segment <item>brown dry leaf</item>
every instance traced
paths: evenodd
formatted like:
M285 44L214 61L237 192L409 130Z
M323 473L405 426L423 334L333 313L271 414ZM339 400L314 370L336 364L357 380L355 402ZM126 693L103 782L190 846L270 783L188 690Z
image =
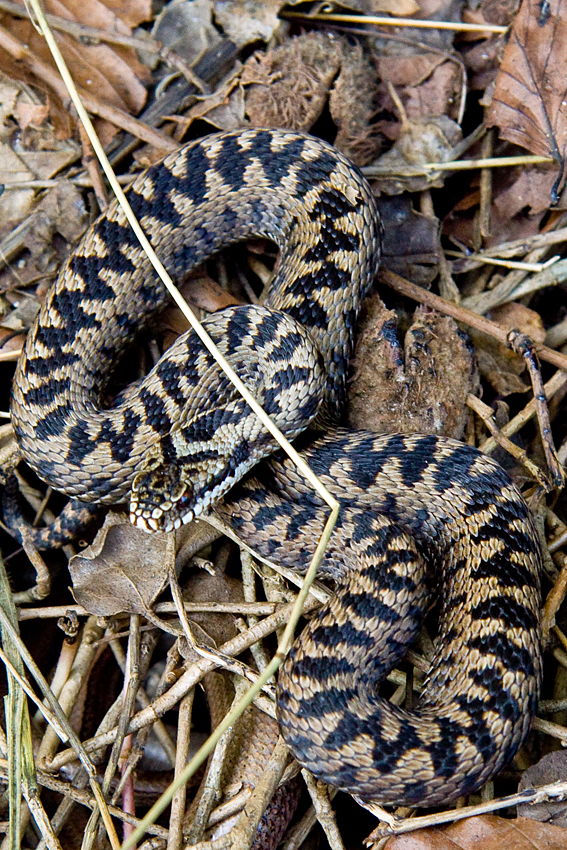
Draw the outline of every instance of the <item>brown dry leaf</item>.
M222 101L218 105L214 105L217 98L217 93L196 106L208 107L203 109L202 115L208 123L219 130L226 130L235 129L245 126L245 106L244 93L241 85L231 82L231 91L229 95L224 97ZM191 117L194 121L195 113L191 109Z
M95 616L110 616L123 612L146 615L167 581L168 571L169 535L156 533L150 535L130 524L123 516L108 513L103 526L97 534L93 543L80 554L71 558L69 565L75 600Z
M88 216L85 206L83 196L78 188L66 180L62 180L45 194L41 201L37 204L28 220L29 227L25 240L25 246L32 256L38 268L46 269L55 255L55 247L53 243L53 237L56 232L69 243L74 244L84 230L88 222Z
M444 183L446 175L442 173L433 173L421 176L402 176L407 169L427 163L448 161L453 148L462 137L460 126L445 115L430 116L404 121L398 139L392 148L380 157L374 165L372 175L381 191L391 195L399 194L405 191L416 192L433 187L440 188ZM380 170L400 172L400 176L380 176Z
M16 334L0 326L0 350L4 356L9 352L20 353L23 347L25 340L25 335L21 334Z
M532 338L537 343L543 344L546 335L541 316L533 310L520 303L515 302L511 302L493 309L488 315L491 319L509 331L514 329L518 329Z
M410 17L419 11L419 5L413 0L365 0L361 0L361 3L348 3L354 8L359 8L367 13L372 15L385 14L395 15L399 17Z
M180 291L191 307L204 310L208 312L213 312L241 303L210 277L206 277L198 273L180 286ZM160 324L163 330L163 344L165 348L173 344L179 335L186 332L188 328L187 320L178 307L170 306L161 313Z
M490 213L490 234L484 242L485 247L491 247L512 239L526 239L533 236L539 232L542 219L548 214L550 194L558 174L545 166L521 167L511 169L495 169L498 173L493 175L492 198ZM478 179L471 180L472 191L460 199L443 221L443 235L455 238L459 242L473 249L475 245L475 217L477 213L479 200ZM567 200L563 192L557 208L563 209ZM454 265L454 271L463 271L461 260Z
M208 50L221 43L222 37L212 22L212 5L211 0L185 0L185 2L171 2L166 4L162 12L158 15L152 30L152 36L163 45L170 48L190 65L194 64Z
M348 396L348 421L351 428L382 433L425 433L462 438L467 415L466 396L475 391L477 384L474 360L470 346L452 318L433 313L427 313L420 308L416 310L402 346L398 334L398 320L396 312L387 310L377 294L365 300L361 317L353 365L354 373Z
M416 87L425 82L438 66L446 62L446 58L438 53L424 53L418 54L411 52L407 54L381 55L376 57L379 74L382 79L389 82L395 87L406 86Z
M21 91L21 87L11 80L0 74L0 137L3 138L8 134L8 129L6 125L7 120L13 115L16 107L16 103Z
M40 306L38 301L35 297L26 295L21 295L16 307L0 320L2 328L15 332L24 331L28 329L34 321Z
M426 828L414 833L390 838L383 850L482 850L501 850L505 848L512 850L564 850L567 846L567 830L525 818L510 820L491 815L485 815L463 820L447 826Z
M454 62L448 61L439 64L427 79L417 86L407 86L405 91L407 98L405 105L408 116L446 115L450 118L457 119L459 111L463 82L461 68Z
M58 32L55 36L75 82L81 89L94 94L101 100L120 109L136 114L142 109L146 99L146 85L150 78L148 70L139 61L133 49L103 44L84 44L64 33ZM99 0L46 0L44 11L81 23L126 35L132 35L131 25L136 25L151 18L151 4L146 0L135 0L131 3L114 3L114 9ZM54 67L53 60L45 40L27 19L11 17L5 13L0 13L0 21L20 42L29 46L38 58ZM13 78L22 80L22 71L4 52L0 50L0 68ZM54 94L50 99L50 107L59 100Z
M18 155L13 151L10 145L0 142L0 183L7 187L4 191L0 208L0 227L22 220L31 210L34 197L34 189L10 189L9 185L35 179L33 174Z
M171 116L179 123L176 132L176 138L180 139L185 135L193 122L198 119L203 118L209 123L219 129L235 129L245 124L245 118L244 97L240 78L242 69L238 68L235 72L230 74L217 89L214 93L198 101L185 112L183 116Z
M383 263L385 267L427 289L438 274L440 245L439 236L439 223L438 219L423 215L414 210L410 196L407 193L393 196L383 196L377 200L384 229L383 242Z
M24 102L20 97L14 111L14 116L22 130L26 129L31 125L39 126L45 121L49 113L49 104L44 104L30 103Z
M564 781L567 776L567 752L560 750L548 754L524 772L521 778L518 789L520 791L530 789L560 781ZM550 823L563 828L567 828L567 801L550 800L541 802L522 804L518 806L518 813L523 816L541 822Z
M567 61L567 3L557 0L541 3L536 0L524 0L514 23L508 44L505 50L487 119L488 126L497 125L502 137L529 150L535 154L555 158L563 173L567 135L567 86L565 72Z
M550 193L557 178L557 172L544 166L532 166L519 169L517 177L512 184L495 195L493 204L495 213L502 221L508 223L509 233L508 238L519 238L519 233L509 224L513 219L522 213L530 217L534 225L534 233L539 231L538 225L541 219L549 210ZM558 208L565 209L566 200L563 193Z
M280 27L282 23L278 16L281 8L286 4L286 0L214 0L214 8L215 18L227 35L237 46L241 47L256 41L268 42L276 29Z

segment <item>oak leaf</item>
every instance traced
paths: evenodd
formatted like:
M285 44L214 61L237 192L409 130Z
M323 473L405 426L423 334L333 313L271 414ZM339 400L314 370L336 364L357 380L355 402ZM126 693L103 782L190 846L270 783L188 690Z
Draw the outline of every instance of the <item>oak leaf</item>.
M487 120L488 126L498 125L502 138L525 148L537 155L548 156L556 160L560 167L560 178L563 174L567 133L567 84L565 74L567 59L567 4L562 0L552 0L543 4L537 0L524 0L514 23L495 84L495 88ZM551 197L557 198L556 187Z

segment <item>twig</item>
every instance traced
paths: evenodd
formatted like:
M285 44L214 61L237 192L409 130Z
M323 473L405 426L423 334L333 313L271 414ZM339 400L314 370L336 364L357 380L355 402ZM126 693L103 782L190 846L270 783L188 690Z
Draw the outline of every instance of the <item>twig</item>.
M132 718L128 727L128 733L134 732L154 722L177 704L182 697L209 672L220 666L211 659L198 658L189 668L165 693L154 700L150 705L136 713ZM259 639L266 637L283 624L288 623L295 603L289 603L273 614L221 646L218 652L229 657L239 655ZM117 734L115 727L109 731L83 742L86 753L112 744ZM56 754L48 766L55 771L60 769L66 764L76 759L76 753L72 748ZM307 599L302 612L307 613L319 606L315 599Z
M508 332L505 328L469 309L454 304L442 298L415 285L389 270L383 269L379 275L382 282L404 295L416 301L427 305L463 323L492 336L507 346L508 342ZM540 358L563 370L567 371L567 355L561 353L535 342L535 350Z
M547 492L552 489L550 483L543 474L537 465L532 462L527 456L525 451L511 441L497 428L493 418L494 410L475 396L469 395L466 401L467 405L479 415L497 443L525 466L531 476L533 476L540 486Z
M565 474L558 459L552 435L550 419L547 401L534 343L529 336L513 329L507 336L512 349L523 357L528 369L532 384L533 394L542 442L549 471L554 485L557 489L561 489L565 482Z
M306 14L298 12L285 11L281 13L281 17L288 19L300 19L306 21L322 21L352 23L360 23L381 26L447 30L461 32L498 33L502 34L507 32L508 27L490 24L477 24L457 22L437 21L425 19L410 19L406 18L365 15L331 14Z
M396 819L393 825L380 825L366 841L370 842L373 838L378 838L410 832L426 827L434 826L492 812L501 809L526 803L537 803L555 799L560 800L567 798L567 781L561 781L522 791L515 794L478 805L464 807L450 811L402 820Z
M309 771L302 769L302 775L307 786L317 818L327 837L331 850L345 850L345 846L337 825L334 811L331 805L331 799L328 792L327 786L322 782L315 779Z
M519 413L500 429L501 436L509 437L516 433L536 414L537 408L536 400L532 398ZM547 399L551 399L554 394L562 389L567 382L567 373L558 370L544 386L544 392ZM479 446L479 450L486 454L490 454L496 447L496 443L495 438L491 437Z

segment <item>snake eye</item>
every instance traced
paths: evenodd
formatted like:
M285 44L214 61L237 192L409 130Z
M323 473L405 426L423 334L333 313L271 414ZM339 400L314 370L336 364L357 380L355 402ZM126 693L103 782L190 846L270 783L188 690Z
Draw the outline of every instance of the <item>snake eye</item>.
M175 501L175 506L178 510L183 511L183 509L187 509L191 508L192 504L193 496L193 492L191 488L186 488L182 495Z

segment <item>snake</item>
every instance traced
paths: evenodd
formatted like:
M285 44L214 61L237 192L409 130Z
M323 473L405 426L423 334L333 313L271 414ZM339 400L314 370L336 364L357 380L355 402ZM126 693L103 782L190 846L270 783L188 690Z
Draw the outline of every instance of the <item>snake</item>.
M130 205L168 271L175 280L230 243L260 236L276 243L280 252L271 287L262 305L237 305L207 316L203 326L258 401L341 505L339 517L320 566L321 574L335 582L336 591L295 642L278 676L277 713L281 731L296 760L324 781L363 800L384 804L438 806L477 789L513 757L528 731L536 707L541 680L540 601L541 552L531 514L523 498L501 467L474 447L434 435L378 435L344 428L342 418L359 309L379 269L382 231L375 196L359 170L327 143L296 131L247 129L207 136L182 147L138 176L127 194ZM74 249L49 293L27 338L14 378L11 417L21 455L40 478L84 509L130 501L130 521L149 532L170 531L191 520L214 513L261 556L305 572L329 511L265 429L192 330L179 337L146 376L113 399L104 395L115 364L142 329L149 328L169 298L117 203L111 203ZM379 692L379 684L405 655L434 602L437 606L436 633L429 672L413 707L397 707Z

